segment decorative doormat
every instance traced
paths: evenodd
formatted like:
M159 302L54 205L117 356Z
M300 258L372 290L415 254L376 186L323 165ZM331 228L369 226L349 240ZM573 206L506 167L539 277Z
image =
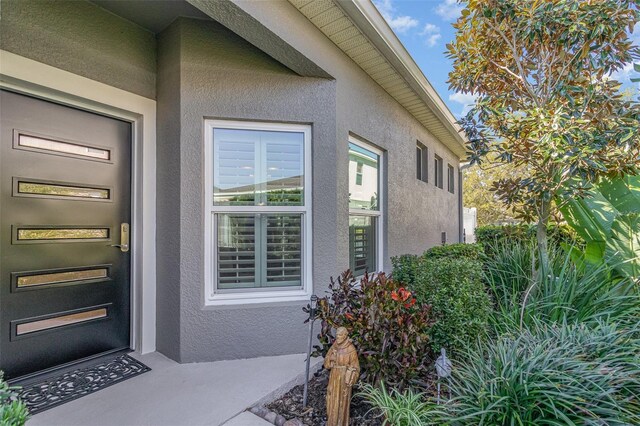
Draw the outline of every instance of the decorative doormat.
M19 397L27 406L30 414L35 414L89 394L151 370L148 366L126 354L120 354L106 360L102 358L95 364L84 368L80 368L49 377L23 386L19 393Z

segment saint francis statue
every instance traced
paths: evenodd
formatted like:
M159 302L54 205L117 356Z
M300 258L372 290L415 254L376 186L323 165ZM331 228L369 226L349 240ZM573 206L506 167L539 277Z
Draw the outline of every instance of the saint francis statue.
M326 355L324 363L324 368L330 370L330 373L326 399L327 403L327 426L349 426L350 405L352 390L352 386L357 382L360 372L360 368L358 359L356 349L349 338L346 328L340 326L336 333L336 339Z

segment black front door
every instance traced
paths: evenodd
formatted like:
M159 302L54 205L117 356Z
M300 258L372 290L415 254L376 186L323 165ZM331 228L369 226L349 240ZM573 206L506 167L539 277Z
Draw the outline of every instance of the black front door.
M0 368L7 378L14 378L107 352L128 348L130 344L130 255L126 242L130 220L131 156L131 124L118 120L6 91L0 91Z

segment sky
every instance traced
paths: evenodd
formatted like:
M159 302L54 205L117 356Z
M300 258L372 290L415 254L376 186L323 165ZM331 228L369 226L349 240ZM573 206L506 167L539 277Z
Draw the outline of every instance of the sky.
M455 0L373 0L374 4L385 18L435 89L454 115L459 118L466 113L473 102L473 98L470 94L457 93L448 89L447 81L449 72L452 68L452 63L445 55L445 46L454 40L455 34L452 24L458 17L463 7ZM631 85L630 78L639 76L633 70L632 63L612 77L624 83L622 88L632 88L640 92L640 84ZM631 35L636 45L640 45L640 22Z

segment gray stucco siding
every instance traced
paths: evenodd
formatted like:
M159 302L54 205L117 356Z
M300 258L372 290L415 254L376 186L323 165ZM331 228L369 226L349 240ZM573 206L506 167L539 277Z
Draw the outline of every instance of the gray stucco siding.
M181 206L179 200L181 189L180 185L181 131L179 124L181 103L180 30L179 26L173 26L158 36L157 111L156 168L156 184L158 189L156 196L156 220L159 225L156 229L157 282L156 295L156 344L157 350L176 360L180 358L180 311L181 303L180 274L181 254L179 249L181 230L180 224Z
M354 134L385 150L385 270L391 270L389 257L404 253L419 253L431 246L440 244L441 231L447 231L450 242L458 239L458 197L445 189L433 186L433 165L429 167L429 184L417 180L415 174L415 147L417 139L428 147L431 163L435 152L444 159L444 172L448 163L459 166L455 156L335 46L312 26L305 27L302 15L280 16L280 7L273 7L274 20L286 19L292 31L309 31L289 35L306 56L314 55L336 79L325 79L298 76L230 31L216 23L183 19L173 24L174 37L179 38L180 54L172 58L180 62L180 114L164 118L180 131L180 154L165 160L179 162L180 215L159 220L158 228L178 228L180 244L174 249L180 260L180 317L172 320L179 323L179 362L189 362L273 355L305 351L306 331L302 309L305 302L204 307L204 195L203 178L204 172L203 139L204 119L211 118L241 120L309 123L312 127L313 200L313 292L324 296L330 279L348 267L348 135ZM173 288L175 279L167 280L159 273L158 288ZM158 144L173 143L158 133ZM164 341L163 330L158 328L158 341ZM159 79L159 94L163 84L177 84Z
M281 38L336 78L336 114L337 120L336 143L338 194L348 194L348 149L347 134L353 133L386 151L386 173L385 260L384 270L391 271L390 257L405 253L421 253L427 248L441 243L441 232L447 232L448 242L457 242L459 229L457 188L454 195L446 190L446 168L448 163L454 166L457 175L459 160L445 145L441 143L314 25L286 0L277 0L269 2L256 2L248 0L234 0L242 9L271 29ZM344 196L338 196L337 241L339 269L348 268L348 199ZM417 139L429 149L429 184L417 180L415 174L415 146ZM433 165L434 153L443 158L445 175L444 189L437 188L433 183Z
M180 229L180 243L175 250L180 257L180 317L172 319L180 323L180 362L187 362L304 352L305 330L303 323L302 303L284 303L215 308L203 307L204 269L204 191L209 189L203 187L204 166L203 149L203 127L205 118L303 123L312 125L313 190L313 282L321 282L334 273L336 230L334 225L336 220L335 113L335 80L300 77L218 24L211 22L182 19L169 28L180 41L180 114L163 118L180 130L180 156L172 156L172 161L179 162L180 210L179 223L172 217L159 219L158 230L167 227ZM158 133L158 145L176 143L168 139L176 130ZM158 288L174 284L158 273ZM159 78L159 94L163 89L162 84L176 84ZM158 328L158 341L163 340L163 330Z
M46 1L3 0L1 5L0 32L0 48L7 51L149 98L155 99L156 49L156 42L154 34L89 2L61 0Z

